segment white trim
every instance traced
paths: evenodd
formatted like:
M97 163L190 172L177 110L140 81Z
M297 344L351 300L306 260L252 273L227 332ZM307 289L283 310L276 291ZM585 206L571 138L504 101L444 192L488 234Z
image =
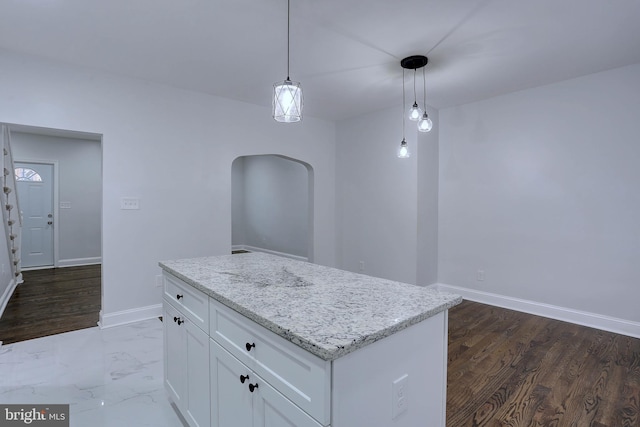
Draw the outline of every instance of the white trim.
M56 268L52 265L48 265L44 266L40 266L28 267L21 268L21 271L31 271L40 270L51 269Z
M308 261L308 258L306 257L280 252L268 249L260 248L247 245L233 245L231 250L246 250L252 252L261 252L275 255L289 258L301 261Z
M88 257L86 258L66 259L62 259L58 261L58 267L66 267L81 266L90 265L101 264L103 258L99 257Z
M11 297L12 296L15 289L17 286L18 282L14 277L9 283L3 294L0 298L0 318L1 318Z
M123 325L124 325L162 316L162 303L153 305L111 313L104 314L101 310L100 315L100 320L97 325L102 329Z
M443 291L459 294L465 299L536 315L581 325L637 338L640 338L640 322L636 322L593 313L527 300L511 297L440 283L429 285Z

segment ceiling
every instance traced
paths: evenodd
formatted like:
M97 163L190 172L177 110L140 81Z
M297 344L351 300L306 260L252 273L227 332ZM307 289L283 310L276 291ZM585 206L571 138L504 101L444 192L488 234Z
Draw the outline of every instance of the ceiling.
M583 75L640 62L640 0L291 0L291 78L301 82L304 91L306 116L338 120L402 104L402 58L416 54L427 55L427 103L436 108L444 108ZM0 49L50 58L64 63L88 67L270 107L272 84L286 77L287 0L0 0ZM412 70L407 77L407 102L412 101ZM418 101L422 101L422 74L418 74Z

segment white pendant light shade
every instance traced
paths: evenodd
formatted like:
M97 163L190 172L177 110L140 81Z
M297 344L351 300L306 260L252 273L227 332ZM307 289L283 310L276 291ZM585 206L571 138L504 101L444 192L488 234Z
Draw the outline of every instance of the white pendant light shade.
M303 103L302 90L299 82L294 82L288 79L283 82L274 84L273 109L273 117L276 121L288 123L301 121L302 117L302 111Z
M425 111L422 117L418 123L418 130L421 132L428 132L432 129L433 125L433 124L431 120Z
M397 152L397 156L400 158L409 158L410 154L406 140L405 141L404 137Z
M419 108L417 102L414 102L413 106L412 107L409 111L409 119L412 121L419 121L423 113L422 109Z

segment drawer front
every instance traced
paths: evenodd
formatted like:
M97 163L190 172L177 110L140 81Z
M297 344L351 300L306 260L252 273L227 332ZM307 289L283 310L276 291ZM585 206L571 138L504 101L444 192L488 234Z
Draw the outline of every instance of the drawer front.
M200 328L208 334L209 332L209 307L208 296L200 291L185 283L181 280L165 272L163 273L164 291L165 298L179 310L189 319Z
M328 425L330 420L331 363L315 356L214 300L210 298L210 336L219 344L307 413L324 425Z

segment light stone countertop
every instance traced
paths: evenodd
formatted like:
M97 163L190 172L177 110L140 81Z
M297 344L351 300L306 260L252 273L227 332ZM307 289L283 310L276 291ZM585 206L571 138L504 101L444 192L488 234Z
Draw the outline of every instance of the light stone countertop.
M263 253L247 253L159 262L161 268L248 318L324 360L333 360L428 318L460 303L463 299L457 295L422 287L373 277L310 263Z

